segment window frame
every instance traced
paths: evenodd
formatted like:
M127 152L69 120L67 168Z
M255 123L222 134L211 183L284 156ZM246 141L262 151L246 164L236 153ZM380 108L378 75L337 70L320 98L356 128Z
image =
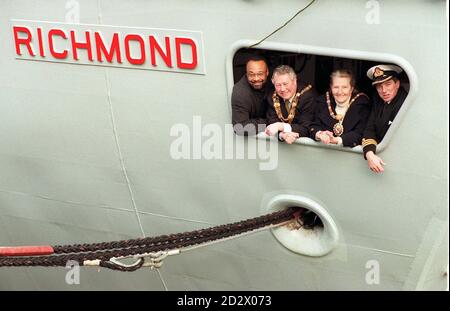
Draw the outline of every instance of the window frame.
M256 49L297 53L332 57L336 57L383 63L390 63L398 65L403 69L409 80L409 92L403 104L382 141L377 146L377 153L381 153L386 149L399 126L407 111L417 95L419 86L418 78L412 65L406 60L398 55L385 53L356 50L340 49L328 47L265 41L256 46L251 48ZM232 112L231 105L231 97L234 84L233 71L234 73L233 63L233 59L236 53L241 49L250 47L256 41L243 39L235 42L230 48L226 58L226 77L228 100L229 117L231 121ZM326 145L309 138L301 137L294 144L305 145L358 153L363 153L362 145L351 148L333 145ZM260 133L256 138L263 139L269 139L264 133Z

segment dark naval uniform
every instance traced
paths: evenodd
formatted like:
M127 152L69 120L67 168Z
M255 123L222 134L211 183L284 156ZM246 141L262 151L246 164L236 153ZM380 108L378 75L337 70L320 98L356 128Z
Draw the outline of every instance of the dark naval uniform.
M370 102L368 97L363 93L353 93L351 97L350 102L354 99L347 111L344 119L342 123L344 130L343 134L341 135L343 146L348 147L353 147L360 145L370 112ZM332 117L331 118L325 94L320 96L316 100L316 112L313 124L310 129L310 138L315 139L317 131L325 131L327 130L333 132L333 126L339 122ZM334 113L336 113L336 103L333 96L330 93L330 105Z
M314 118L314 107L315 93L312 89L312 86L301 83L297 83L297 93L301 94L298 100L294 117L290 124L293 132L298 133L302 137L309 137L309 130ZM266 97L267 103L267 121L269 125L277 122L286 122L278 117L272 97L273 93ZM280 106L280 111L283 118L288 118L288 112L285 101L281 97L277 96L279 98Z
M271 84L268 80L261 90L255 90L249 83L245 74L233 87L231 102L232 108L232 120L233 126L240 123L243 127L251 125L255 132L247 129L241 130L235 127L236 134L241 135L257 134L258 131L263 131L267 123L266 118L266 108L265 97L271 92L272 88ZM263 125L258 129L259 124Z
M376 152L376 145L381 142L402 105L408 93L401 87L400 87L397 94L389 104L384 102L376 93L374 97L372 110L366 128L364 132L362 141L364 156L366 159L366 153L370 151Z

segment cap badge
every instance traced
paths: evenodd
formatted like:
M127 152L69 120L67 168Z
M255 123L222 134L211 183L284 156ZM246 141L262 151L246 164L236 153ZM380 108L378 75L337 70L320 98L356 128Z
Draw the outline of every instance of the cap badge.
M374 71L374 75L373 73L374 78L377 78L384 75L384 71L378 67L376 67Z

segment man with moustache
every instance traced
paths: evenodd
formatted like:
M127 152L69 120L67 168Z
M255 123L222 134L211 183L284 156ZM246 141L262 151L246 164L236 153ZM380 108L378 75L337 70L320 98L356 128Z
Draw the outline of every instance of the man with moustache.
M309 137L309 130L314 118L314 104L315 94L312 90L312 86L297 82L297 76L294 70L290 66L284 65L280 65L274 71L272 77L272 82L276 90L267 97L268 107L267 113L268 125L265 131L267 135L272 136L277 135L280 140L285 142L291 145L298 137Z
M399 75L403 69L394 65L376 65L369 69L367 73L368 78L372 80L372 84L376 87L377 92L374 96L372 110L366 127L363 136L362 142L364 157L368 162L368 166L373 172L378 173L383 172L385 163L380 157L376 155L376 145L381 142L397 114L408 94L400 84Z
M266 124L266 109L264 99L271 90L271 84L266 82L269 72L266 60L261 56L257 55L253 55L246 61L246 75L241 78L233 87L231 102L232 108L232 121L236 135L254 135L265 130Z

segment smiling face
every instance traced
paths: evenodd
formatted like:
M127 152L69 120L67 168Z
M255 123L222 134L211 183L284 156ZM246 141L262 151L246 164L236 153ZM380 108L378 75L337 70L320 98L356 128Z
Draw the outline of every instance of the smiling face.
M253 88L257 90L262 89L262 88L266 82L269 73L267 65L264 60L255 61L249 60L246 66L246 71L247 79L249 83Z
M400 80L390 79L384 82L377 84L376 85L376 89L379 95L385 102L389 102L392 101L397 94L400 86Z
M332 77L331 82L330 88L333 96L335 100L338 104L342 104L348 102L354 89L354 88L351 84L351 78L349 77L337 76L336 77Z
M276 92L279 96L285 100L289 100L293 97L297 90L297 82L295 78L294 79L288 74L275 74L272 81L274 85Z

